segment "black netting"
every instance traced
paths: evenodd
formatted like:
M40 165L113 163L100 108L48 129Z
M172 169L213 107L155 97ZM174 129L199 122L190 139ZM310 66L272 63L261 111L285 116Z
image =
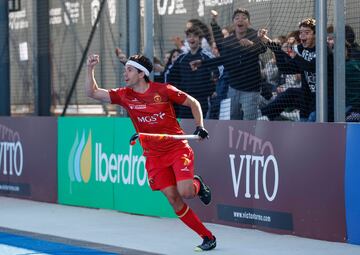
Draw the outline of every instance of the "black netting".
M168 81L197 98L202 104L207 118L234 119L260 119L293 120L307 119L314 108L314 93L316 85L312 84L309 89L301 90L303 79L314 79L309 72L298 70L285 58L283 53L302 49L296 49L294 40L299 22L305 18L315 16L315 0L294 1L278 0L251 1L245 0L223 1L154 0L154 60L158 67L154 75L155 81ZM74 81L79 65L82 69L70 101L69 113L123 114L121 108L103 105L86 97L83 88L86 72L80 61L90 35L92 26L101 2L100 0L83 1L77 0L51 0L49 14L50 18L51 60L52 112L56 114L61 113ZM38 70L36 70L36 29L43 29L36 26L35 1L20 1L21 10L9 13L11 68L11 101L13 114L34 114L37 92L36 83ZM117 46L127 53L129 49L128 39L133 32L128 30L128 0L107 0L106 4L92 42L89 51L100 54L101 61L96 70L96 77L100 87L109 88L124 86L122 75L123 69L114 51ZM347 0L345 4L345 21L352 27L355 37L349 48L349 59L346 63L347 69L347 106L350 113L358 111L358 82L357 37L360 31L359 15L360 3L356 0ZM250 14L251 29L245 37L254 44L252 48L246 49L250 45L238 47L239 41L219 38L223 35L211 30L216 28L215 23L211 26L212 19L211 10L218 12L216 23L220 29L224 28L231 29L233 12L239 7L247 9ZM188 51L185 34L186 24L190 19L199 20L212 31L210 36L202 29L209 41L208 45L202 43L203 51L194 56L184 53ZM168 71L167 60L170 50L183 49L182 56L172 71ZM276 42L268 46L258 42L257 31L261 28L267 28L268 36ZM204 62L196 71L192 71L188 62L202 57ZM332 24L334 20L333 15L334 1L328 1L328 25ZM141 0L139 13L143 18L144 4ZM221 59L211 61L211 53ZM178 110L186 118L190 112ZM143 36L144 22L141 18L141 32ZM143 48L144 41L141 37L140 52ZM215 51L213 42L217 42Z

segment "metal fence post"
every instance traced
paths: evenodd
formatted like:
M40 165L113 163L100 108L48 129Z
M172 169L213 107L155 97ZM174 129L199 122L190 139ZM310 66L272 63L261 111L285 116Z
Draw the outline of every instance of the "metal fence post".
M1 79L0 92L0 116L11 116L10 97L10 67L9 44L9 21L8 14L9 16L8 7L8 0L0 0L0 75Z
M334 32L335 36L334 55L334 122L345 122L345 86L346 88L345 79L345 30L344 7L344 0L338 0L333 4L335 4L334 9Z
M327 75L328 72L327 67L327 43L326 39L327 33L327 0L317 0L316 3L316 52L316 118L317 122L326 122L328 118L327 106L328 104L327 95L328 97L327 88L327 84L328 80Z

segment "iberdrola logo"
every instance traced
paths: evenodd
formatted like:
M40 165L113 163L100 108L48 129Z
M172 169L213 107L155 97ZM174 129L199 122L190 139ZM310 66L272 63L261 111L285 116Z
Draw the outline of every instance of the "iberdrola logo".
M80 183L81 182L88 183L90 179L91 174L92 156L92 138L91 129L88 133L86 139L86 134L85 130L83 130L80 138L79 132L77 129L75 139L70 151L70 154L68 160L68 165L69 177L72 182L76 181Z

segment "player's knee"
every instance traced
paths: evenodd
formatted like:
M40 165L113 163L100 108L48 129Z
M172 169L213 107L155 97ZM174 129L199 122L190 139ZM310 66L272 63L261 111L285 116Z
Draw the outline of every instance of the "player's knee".
M194 197L194 190L189 188L189 189L180 190L179 192L182 198L189 199Z

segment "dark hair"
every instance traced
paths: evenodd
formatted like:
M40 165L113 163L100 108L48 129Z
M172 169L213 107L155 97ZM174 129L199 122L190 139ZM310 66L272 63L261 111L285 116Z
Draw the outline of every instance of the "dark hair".
M246 15L249 21L250 21L250 14L248 10L243 8L237 8L233 13L232 20L234 20L235 16L238 14L242 14Z
M160 60L160 59L155 56L153 58L153 63L156 64L162 64Z
M191 27L185 30L185 33L187 37L189 34L193 34L200 37L201 38L205 37L204 36L203 32L200 30L201 29L195 26L191 26Z
M356 36L355 38L355 33L353 29L350 25L345 25L345 39L349 44L353 45L355 42Z
M283 35L280 35L274 38L277 39L280 43L281 45L287 41L287 36Z
M349 25L345 25L345 43L349 44L350 46L352 45L356 45L355 39L356 41L356 36L354 31L352 27ZM333 25L329 25L327 29L327 33L334 33L334 29Z
M136 62L140 64L146 68L149 72L150 74L153 69L153 65L151 61L146 57L143 55L139 54L137 55L133 55L128 59ZM149 78L146 74L144 77L144 78L146 82L149 82ZM138 69L137 69L139 73L142 72L144 72Z
M179 53L180 55L182 52L182 50L177 48L175 48L170 51L169 52L170 55L169 56L167 63L165 64L165 68L169 66L171 64L172 58L175 52Z
M330 34L334 33L334 29L333 25L329 25L327 28L327 33Z
M134 55L129 58L129 60L131 60L140 64L146 68L149 72L151 72L153 68L153 66L152 62L148 58L143 55L139 54L135 55ZM139 71L141 71L140 69Z
M302 27L307 27L313 30L314 34L316 31L316 20L312 18L306 18L302 20L299 24L299 28Z
M202 32L202 37L204 37L207 41L209 44L210 46L213 41L213 38L211 29L203 22L201 20L197 19L194 18L187 21L189 23L191 23L191 27L195 27L199 28Z
M297 43L300 42L299 31L300 30L293 30L295 31L290 31L287 35L286 37L287 39L291 37L294 37Z

